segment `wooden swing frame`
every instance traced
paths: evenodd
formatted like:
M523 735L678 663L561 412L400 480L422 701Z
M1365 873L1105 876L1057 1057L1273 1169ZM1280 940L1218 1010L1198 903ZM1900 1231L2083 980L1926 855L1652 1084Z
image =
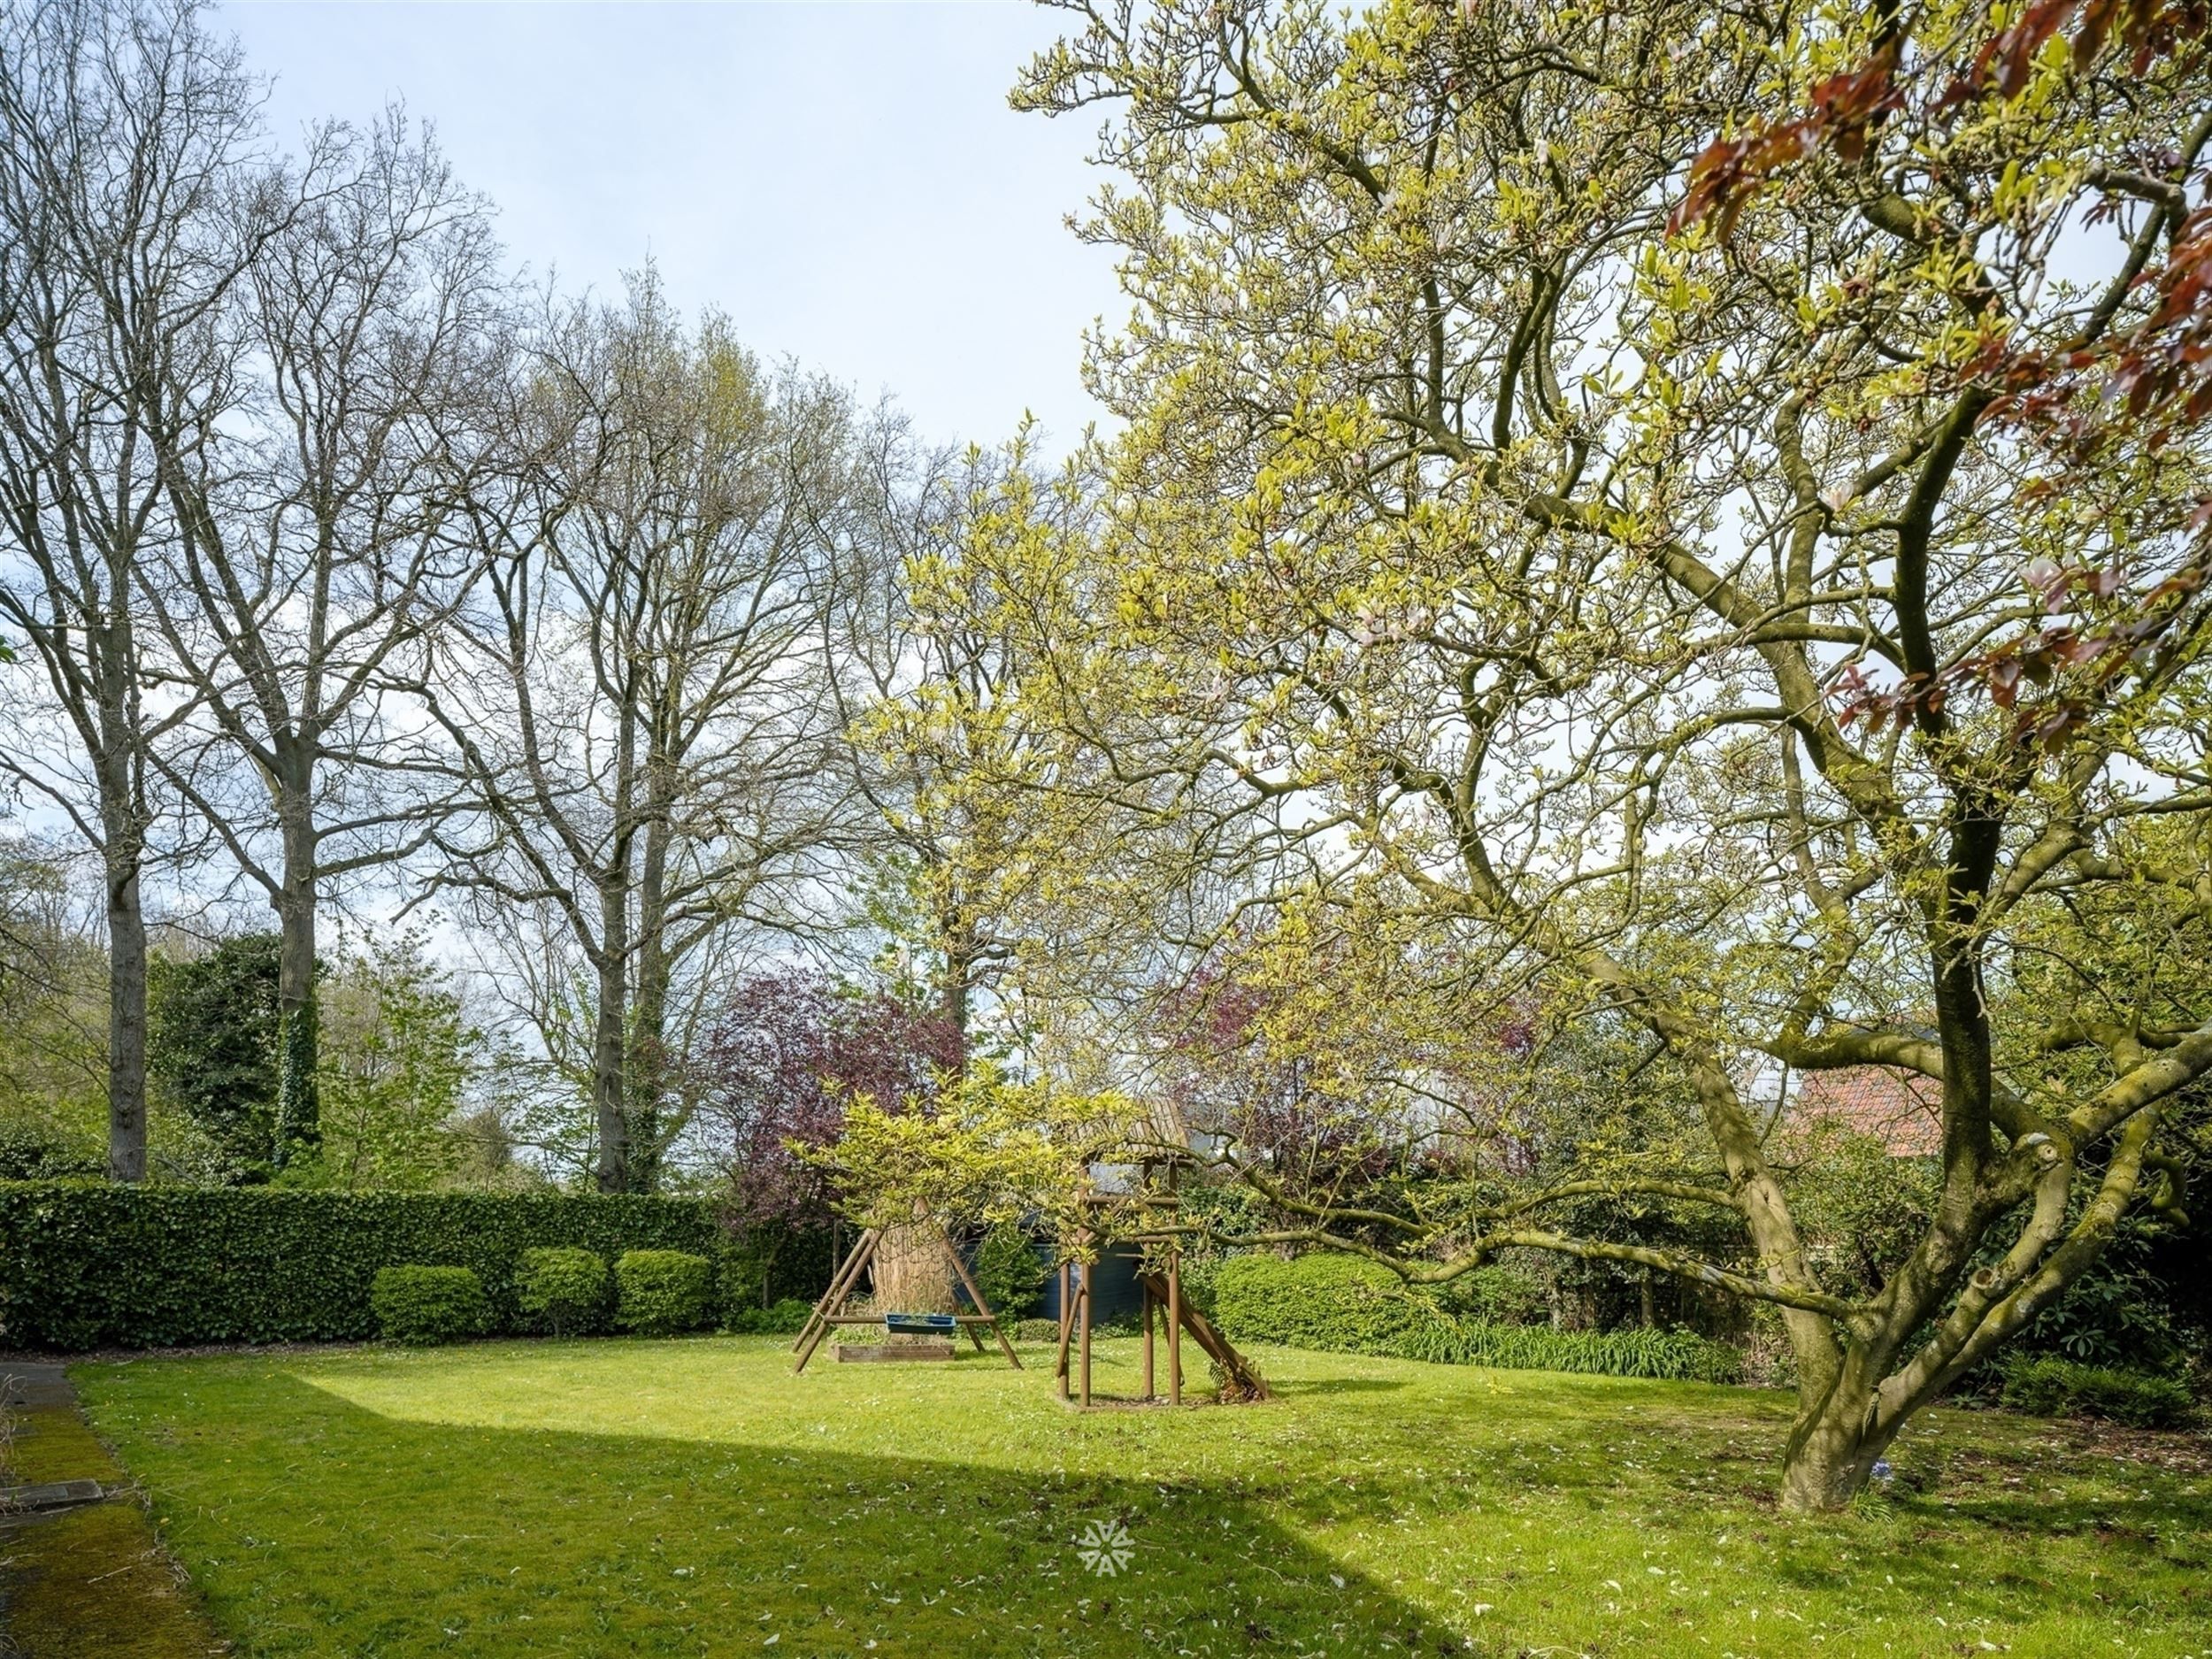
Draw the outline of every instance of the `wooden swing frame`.
M826 1336L836 1327L883 1325L884 1314L856 1315L845 1310L882 1237L882 1229L871 1226L863 1232L814 1309L795 1347L794 1375L802 1373ZM1000 1315L992 1310L974 1283L945 1228L937 1226L938 1240L961 1286L970 1298L974 1312L952 1316L960 1330L965 1333L979 1355L986 1350L978 1327L988 1325L1009 1364L1017 1371L1024 1369L1002 1327Z

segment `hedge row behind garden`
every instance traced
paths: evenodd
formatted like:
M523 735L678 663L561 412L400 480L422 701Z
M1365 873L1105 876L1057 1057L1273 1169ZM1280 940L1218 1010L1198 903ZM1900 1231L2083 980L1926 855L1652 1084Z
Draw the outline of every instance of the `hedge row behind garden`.
M826 1235L799 1233L772 1250L731 1240L705 1201L645 1196L453 1194L349 1194L273 1189L142 1188L59 1183L0 1183L0 1347L51 1350L369 1339L378 1333L370 1286L380 1268L414 1264L468 1267L477 1273L489 1302L489 1328L497 1333L534 1327L516 1307L516 1271L523 1251L542 1246L581 1247L611 1262L627 1250L678 1250L710 1258L714 1317L728 1322L771 1297L816 1297L832 1271Z
M1444 1363L1680 1380L1732 1381L1741 1370L1739 1355L1728 1347L1683 1331L1559 1332L1545 1327L1490 1325L1453 1317L1378 1264L1352 1256L1314 1254L1292 1260L1256 1254L1225 1260L1212 1276L1215 1321L1230 1340Z

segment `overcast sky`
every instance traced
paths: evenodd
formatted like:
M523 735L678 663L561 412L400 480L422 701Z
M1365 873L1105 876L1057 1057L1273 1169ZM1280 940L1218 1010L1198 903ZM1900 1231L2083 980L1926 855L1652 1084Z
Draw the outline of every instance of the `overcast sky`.
M893 392L930 435L994 441L1032 409L1064 444L1095 414L1079 382L1080 333L1095 317L1121 315L1108 254L1079 244L1064 226L1099 178L1084 161L1096 123L1015 115L1005 101L1018 66L1055 36L1059 16L1018 0L880 0L875 4L599 4L228 0L222 12L257 69L277 78L272 115L285 134L321 115L366 118L395 96L435 129L463 180L496 202L503 236L516 261L604 291L649 254L686 310L719 306L754 348L826 370L868 395Z

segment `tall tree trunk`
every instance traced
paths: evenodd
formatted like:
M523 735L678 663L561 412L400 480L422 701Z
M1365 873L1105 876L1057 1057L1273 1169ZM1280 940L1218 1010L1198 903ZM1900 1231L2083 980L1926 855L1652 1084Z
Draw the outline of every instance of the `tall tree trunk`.
M275 1167L280 1170L300 1158L312 1158L322 1144L318 1087L319 1017L316 989L318 852L307 789L303 787L286 792L291 797L281 803L284 864L281 888L276 902L280 930L278 996L279 1074Z
M147 1172L146 1066L147 1057L147 947L140 891L141 836L134 813L108 813L104 853L109 957L108 1170L111 1180L141 1183Z
M941 1014L956 1036L960 1060L965 1064L974 981L978 970L978 944L973 916L961 902L956 878L941 898L937 923L940 946L943 956L939 997Z
M649 803L638 889L637 965L629 1012L626 1082L629 1102L628 1140L633 1190L649 1191L656 1187L669 1132L664 1118L669 1071L665 1045L668 996L672 972L666 939L666 882L672 792L668 768L661 763L649 767L647 787Z
M629 1158L631 1191L655 1191L670 1134L665 1094L670 1073L664 1036L668 983L665 961L655 960L658 953L641 947L629 1020L625 1087L627 1100L626 1133Z
M146 830L135 638L127 598L127 557L109 560L110 613L105 626L87 631L98 642L97 721L94 773L99 798L110 965L108 1085L108 1164L111 1179L134 1184L144 1180L147 1166L146 1076L147 1007L147 949L140 887Z
M625 1079L629 944L628 895L626 883L618 876L600 881L601 924L599 949L594 959L596 974L596 1003L592 1070L592 1095L597 1133L596 1185L603 1194L632 1191Z

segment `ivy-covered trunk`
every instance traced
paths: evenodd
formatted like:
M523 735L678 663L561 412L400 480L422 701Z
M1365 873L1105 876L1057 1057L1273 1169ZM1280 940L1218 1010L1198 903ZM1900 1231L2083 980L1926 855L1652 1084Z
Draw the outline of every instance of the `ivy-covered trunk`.
M670 953L667 886L674 796L673 771L657 754L649 765L641 866L639 873L634 980L631 988L625 1060L630 1191L654 1191L666 1148L680 1126L666 1120L670 1081L665 1031L673 966Z
M147 1054L147 942L141 898L142 841L137 814L127 805L119 805L104 781L104 870L110 964L108 1066L108 1170L111 1179L129 1184L143 1181L147 1170L146 1077Z
M141 887L146 825L135 633L127 605L118 605L109 625L92 634L100 642L96 722L87 735L96 735L94 771L98 790L110 967L108 1082L108 1167L111 1179L138 1183L146 1178L147 948ZM118 557L108 569L108 592L126 592L129 565Z
M280 929L278 994L278 1089L274 1166L279 1170L316 1156L321 1144L319 1087L319 1014L316 994L317 949L317 881L315 835L303 788L298 791L283 825L284 865L277 903Z
M596 978L591 1089L597 1140L595 1181L601 1193L623 1193L632 1190L626 1081L629 934L627 883L618 875L600 884L601 934L594 962Z

